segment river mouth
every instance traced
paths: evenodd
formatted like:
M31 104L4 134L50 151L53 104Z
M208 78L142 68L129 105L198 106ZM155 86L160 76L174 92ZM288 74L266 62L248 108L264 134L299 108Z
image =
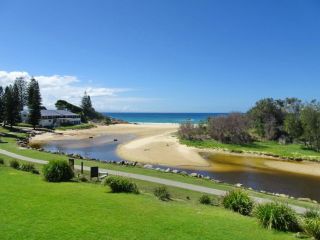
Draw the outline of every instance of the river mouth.
M320 180L320 164L305 162L291 162L272 159L264 157L251 156L247 156L243 154L238 155L222 153L200 153L208 162L208 167L178 166L173 168L183 170L189 173L193 172L232 184L240 183L255 190L261 190L269 192L289 195L295 197L309 198L315 200L320 201L320 192L319 188ZM127 143L136 137L132 134L107 134L91 138L79 139L57 140L49 141L43 144L43 148L48 151L55 152L61 152L69 154L78 154L86 158L107 161L115 161L117 162L125 160L117 155L117 147L121 144ZM167 166L158 166L165 168ZM309 171L300 171L306 169Z

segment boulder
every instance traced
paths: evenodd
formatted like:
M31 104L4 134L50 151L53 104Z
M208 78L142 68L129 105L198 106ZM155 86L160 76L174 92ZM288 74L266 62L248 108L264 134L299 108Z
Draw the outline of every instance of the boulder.
M145 164L143 167L147 169L152 169L153 167L153 166L149 164Z

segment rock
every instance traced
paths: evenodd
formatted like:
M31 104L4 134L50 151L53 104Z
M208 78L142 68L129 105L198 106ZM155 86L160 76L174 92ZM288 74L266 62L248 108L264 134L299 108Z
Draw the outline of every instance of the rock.
M149 164L147 164L143 166L144 168L151 169L153 168L153 166Z
M244 185L240 183L238 183L234 185L237 187L242 187Z
M171 171L170 167L169 169L168 167L165 171L166 173L167 171L167 173Z
M115 142L119 140L117 139L112 140L115 141Z
M298 198L299 201L305 201L310 202L313 201L309 198Z
M318 202L316 200L312 200L313 203L317 204Z
M198 174L196 173L191 173L190 176L193 177L198 177Z
M157 167L159 168L157 168L154 170L161 171L161 168Z
M181 171L180 174L183 175L187 175L189 174L185 171Z
M210 180L210 177L208 176L206 176L205 179Z
M179 170L174 169L173 171L172 169L172 173L176 173L175 174L179 173Z

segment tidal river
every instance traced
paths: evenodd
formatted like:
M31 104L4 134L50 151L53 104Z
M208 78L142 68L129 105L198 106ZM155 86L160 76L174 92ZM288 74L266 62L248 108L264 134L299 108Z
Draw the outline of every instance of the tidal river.
M291 162L276 160L268 158L238 155L216 153L214 154L204 154L210 166L199 169L187 169L186 172L196 172L233 184L240 183L247 187L250 187L256 190L262 190L270 192L287 194L291 196L298 197L310 198L314 200L320 201L320 164L304 162ZM115 153L118 145L134 139L133 135L113 135L107 136L83 139L79 140L63 140L47 142L43 147L47 150L79 154L85 157L108 161L119 161L123 160Z

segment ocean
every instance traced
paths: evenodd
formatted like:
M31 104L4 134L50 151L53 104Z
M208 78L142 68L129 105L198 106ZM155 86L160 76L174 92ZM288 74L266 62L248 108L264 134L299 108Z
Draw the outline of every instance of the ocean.
M104 114L111 117L118 119L121 119L128 122L133 123L181 123L186 121L190 121L194 123L199 123L200 121L204 121L208 119L208 117L223 115L226 115L226 113L102 113Z

